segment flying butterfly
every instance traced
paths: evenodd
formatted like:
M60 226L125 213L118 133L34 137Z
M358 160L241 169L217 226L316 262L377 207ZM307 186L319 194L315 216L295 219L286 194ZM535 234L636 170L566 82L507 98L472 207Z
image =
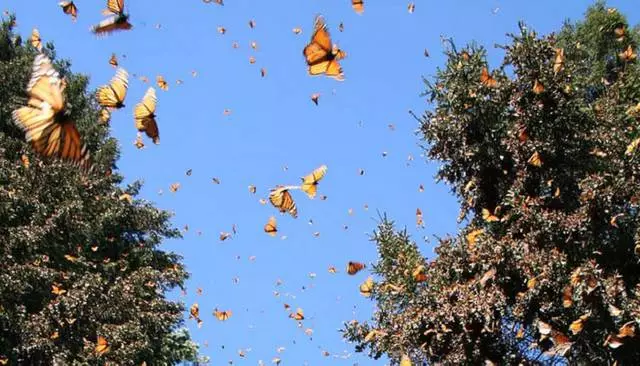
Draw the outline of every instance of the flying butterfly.
M136 104L134 111L134 120L136 129L141 132L145 132L147 136L153 140L154 144L159 144L159 131L156 120L156 116L155 114L157 101L155 89L151 86L145 94L141 103Z
M329 77L332 77L340 81L344 80L344 75L341 67L338 61L346 57L346 53L338 48L337 46L332 44L329 32L322 16L317 16L315 20L314 31L309 44L305 47L303 51L308 67L308 73L314 76L324 74Z
M289 317L294 319L295 320L299 321L304 320L304 313L302 309L298 307L295 313L290 313Z
M277 208L281 213L288 212L293 218L297 218L297 208L295 202L292 197L289 191L291 189L296 189L299 187L291 186L278 186L278 188L272 189L269 195L269 200L273 206Z
M220 311L216 309L214 312L214 314L219 321L225 321L229 319L232 315L232 311L230 310L224 311Z
M29 96L28 105L15 110L12 115L15 124L25 132L27 140L36 152L45 157L52 157L72 162L84 168L88 168L90 164L90 155L86 147L82 142L80 134L75 125L70 119L65 107L66 101L64 96L65 82L53 67L49 58L43 54L39 54L34 61L32 75L27 87L27 92Z
M347 265L347 273L350 275L354 275L366 267L366 265L360 262L353 261L349 261Z
M372 277L369 277L365 280L366 281L359 286L359 290L361 295L366 297L370 297L372 293L374 285L373 279Z
M116 69L116 74L111 80L109 84L101 86L96 93L96 97L98 102L102 107L114 109L119 109L125 107L124 102L128 88L128 72L122 68Z
M317 193L317 186L320 180L326 175L327 167L326 165L322 165L306 176L301 178L302 182L301 188L303 192L305 192L309 198L313 199Z
M264 229L265 233L266 233L273 237L277 234L277 225L276 218L272 216L268 220L267 224L264 225Z
M92 33L99 35L111 33L118 30L130 30L132 27L128 20L130 15L124 13L124 0L107 0L107 9L103 11L103 15L107 16L111 15L112 16L100 22L99 24L92 27Z
M362 14L364 11L364 1L362 0L352 0L352 7L354 11L358 14Z
M112 54L109 60L109 64L116 68L117 68L119 64L118 61L117 57L115 53L112 53Z
M60 1L59 5L62 9L64 14L70 15L73 21L75 22L77 18L77 14L78 10L76 6L73 1Z
M162 75L158 75L156 78L156 81L159 88L164 91L168 91L169 87L168 84Z
M33 28L32 33L30 39L30 43L33 47L39 51L42 51L42 42L39 31L37 28Z

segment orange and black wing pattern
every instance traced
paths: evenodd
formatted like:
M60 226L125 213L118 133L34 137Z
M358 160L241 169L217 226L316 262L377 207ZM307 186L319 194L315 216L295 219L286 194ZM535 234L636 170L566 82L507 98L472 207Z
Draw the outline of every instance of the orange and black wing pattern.
M112 16L100 22L99 24L92 27L92 31L94 34L101 35L112 33L119 30L128 30L132 28L132 26L129 22L129 15L124 13L124 0L107 0L107 9L103 11L103 15Z
M341 67L338 61L345 57L346 53L332 44L329 32L322 16L317 16L315 21L314 32L308 45L304 48L303 53L308 66L308 70L309 74L314 76L323 74L341 81L344 80L344 75Z
M271 204L278 209L281 213L288 212L293 218L297 218L297 207L289 191L290 187L278 187L275 189L271 190L269 197Z
M155 89L151 86L145 94L141 102L136 105L134 111L134 120L136 129L141 132L145 132L147 136L153 140L154 144L159 144L160 141L159 136L159 131L156 119L155 110L156 112L157 99Z
M27 91L29 98L27 105L13 111L14 122L26 133L26 139L32 146L37 153L43 156L69 161L88 169L90 164L89 157L90 155L75 125L68 117L65 110L64 83L59 74L53 67L48 57L40 53L35 59L31 79L28 84Z

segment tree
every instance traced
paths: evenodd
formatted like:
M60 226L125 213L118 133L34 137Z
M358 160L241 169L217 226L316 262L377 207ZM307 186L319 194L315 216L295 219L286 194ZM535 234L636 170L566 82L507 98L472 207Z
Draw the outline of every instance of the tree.
M70 72L70 63L59 60L56 64L66 81L67 107L92 155L94 170L87 173L68 163L40 158L25 142L24 133L11 121L11 112L26 103L26 87L37 50L30 45L24 45L11 29L16 18L10 17L0 28L0 180L0 327L0 359L3 363L36 365L67 364L167 365L185 361L196 361L198 349L184 329L178 329L182 322L183 304L166 300L166 292L184 284L187 274L178 255L160 250L158 246L163 239L180 237L179 231L170 226L168 213L135 196L141 187L139 181L121 189L123 177L111 171L118 156L117 142L108 136L108 125L98 123L100 111L92 95L86 92L87 77ZM55 50L49 43L43 51L55 60Z
M631 29L623 15L599 2L587 10L584 21L565 25L559 33L541 37L521 23L519 34L511 35L501 66L491 72L487 65L485 48L472 45L458 51L452 42L446 51L449 60L432 81L426 81L426 94L435 105L419 119L429 158L444 163L436 176L451 186L461 205L460 221L466 220L466 227L455 236L441 239L437 248L438 257L428 264L405 233L395 231L392 221L383 220L372 239L378 244L380 259L373 271L378 277L371 297L379 306L370 322L345 324L344 337L356 343L357 351L367 351L375 359L386 353L396 363L404 356L416 362L464 364L548 364L556 362L575 364L640 364L640 342L638 324L640 317L640 164L640 68L636 55L639 31Z

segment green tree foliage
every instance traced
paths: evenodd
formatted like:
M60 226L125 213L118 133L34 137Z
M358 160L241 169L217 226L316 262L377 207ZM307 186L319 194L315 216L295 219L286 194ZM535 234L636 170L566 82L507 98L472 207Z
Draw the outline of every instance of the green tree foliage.
M108 137L108 125L98 123L99 110L93 96L86 92L87 77L69 72L69 62L57 61L56 65L69 84L66 89L68 108L90 150L95 166L93 172L86 174L67 163L40 159L24 141L24 134L11 121L11 111L26 103L26 87L37 50L24 44L12 30L13 17L2 24L0 31L0 183L0 325L0 360L9 364L74 364L165 365L197 359L197 348L184 329L178 329L182 321L183 305L166 300L166 291L183 286L187 275L178 255L160 250L158 246L163 238L176 238L181 234L169 225L169 214L136 197L141 186L138 182L121 189L122 176L110 172L118 156L116 140ZM99 336L106 340L104 352L95 352ZM44 52L55 58L53 46L48 44ZM28 167L22 160L23 154L31 161Z
M494 71L487 65L485 49L472 45L458 51L452 43L447 49L447 66L439 70L433 82L427 82L427 94L436 107L422 116L421 128L430 158L444 163L436 178L449 184L462 205L460 219L468 224L457 236L441 240L437 248L438 258L427 264L405 233L395 231L391 222L383 221L374 235L381 257L373 272L379 276L371 297L379 306L371 322L346 324L345 337L375 358L385 354L397 362L404 355L417 362L460 364L542 364L560 362L575 364L640 364L640 218L637 213L640 207L640 69L636 54L639 35L619 12L598 2L588 10L584 21L565 25L559 33L541 37L521 23L519 34L511 35L502 64ZM421 279L416 276L416 268L422 264L426 267ZM489 73L481 78L485 67Z

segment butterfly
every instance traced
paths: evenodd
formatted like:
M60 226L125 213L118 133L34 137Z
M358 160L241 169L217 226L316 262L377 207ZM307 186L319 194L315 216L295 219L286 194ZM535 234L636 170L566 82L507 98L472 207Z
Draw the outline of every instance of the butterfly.
M538 151L534 152L528 160L527 163L535 167L541 167L543 163L542 159L539 153L537 152Z
M163 76L159 75L158 75L156 79L156 80L158 87L164 91L168 91L169 87L167 82L166 81Z
M86 168L90 167L89 152L81 140L81 136L75 125L70 119L65 108L66 101L64 96L65 82L53 67L49 58L43 54L39 54L34 61L32 75L27 87L27 92L29 96L28 105L15 110L12 115L15 124L26 133L26 139L37 153L46 157L53 157L72 162Z
M250 20L248 23L249 27L252 29L254 29L256 24L254 20Z
M108 352L110 348L108 343L105 337L101 336L98 336L95 348L95 353L99 355L102 355Z
M304 313L302 309L301 308L297 308L296 312L289 315L289 317L294 319L298 321L304 320Z
M277 232L277 227L276 218L272 216L271 216L268 221L264 226L264 231L268 234L274 238Z
M534 82L533 89L534 94L541 94L543 91L544 93L544 85L536 79Z
M155 117L156 106L157 102L156 93L154 88L150 87L145 94L141 103L136 104L134 111L134 120L136 129L141 132L145 132L147 136L153 140L154 144L159 144L159 131Z
M409 13L412 14L415 10L415 4L413 3L409 3L407 8Z
M354 261L349 261L347 265L347 273L350 275L354 275L366 267L366 265L362 263Z
M371 296L374 284L373 281L372 277L368 277L365 282L360 285L359 288L360 293L362 296L369 297Z
M77 18L77 14L78 10L76 6L73 1L61 1L59 4L63 11L63 13L71 16L73 21L75 22Z
M317 191L317 186L320 180L325 176L327 169L327 165L322 165L306 176L301 178L302 182L301 188L303 192L305 192L309 198L313 199L316 195Z
M311 99L314 104L317 105L318 105L318 103L320 95L319 93L315 93L311 95Z
M232 311L230 310L224 311L220 311L216 309L215 311L214 309L214 314L219 321L225 321L229 319L232 315Z
M119 109L124 107L124 100L126 96L128 88L128 72L122 68L118 68L115 75L111 80L110 83L102 86L97 90L96 95L99 104L104 107L114 109Z
M416 211L416 226L419 227L424 227L424 223L422 211L421 212L420 208L417 208Z
M117 57L115 53L112 53L112 54L109 60L109 64L113 66L114 67L118 67L118 61Z
M492 77L489 73L488 69L484 66L481 72L480 81L483 85L484 85L488 87L493 88L497 87L497 80Z
M553 66L553 72L557 74L562 68L563 67L565 58L564 53L564 49L562 48L559 48L555 49L555 58Z
M364 1L362 0L352 0L352 7L355 12L359 14L362 14L364 11Z
M305 47L303 51L308 67L308 73L311 75L317 75L324 74L337 80L344 80L344 75L341 67L338 61L346 57L346 53L342 50L338 49L336 45L332 45L330 35L325 24L323 16L317 16L315 20L314 32L311 38L311 42Z
M487 208L483 208L482 211L482 215L483 219L487 222L493 222L500 221L500 219L493 213L488 209Z
M404 354L403 354L401 358L400 364L398 365L403 366L412 366L412 364L411 360L408 355Z
M291 189L296 189L299 187L287 186L278 186L276 189L272 189L269 195L269 200L274 207L278 208L280 212L288 212L293 218L297 218L297 208L295 203L289 191Z
M629 45L623 52L619 54L619 56L623 61L628 62L636 59L637 58L637 54L634 51L631 45Z
M111 33L117 30L128 30L132 28L132 26L128 21L129 15L124 13L124 0L107 0L107 9L103 11L103 15L114 15L102 21L97 25L92 28L93 33L98 35Z
M67 291L63 289L61 285L57 284L53 284L52 286L51 284L52 289L51 293L55 295L62 295L66 293Z
M33 28L32 33L30 39L30 44L39 51L43 50L42 49L42 42L39 31L37 28Z

